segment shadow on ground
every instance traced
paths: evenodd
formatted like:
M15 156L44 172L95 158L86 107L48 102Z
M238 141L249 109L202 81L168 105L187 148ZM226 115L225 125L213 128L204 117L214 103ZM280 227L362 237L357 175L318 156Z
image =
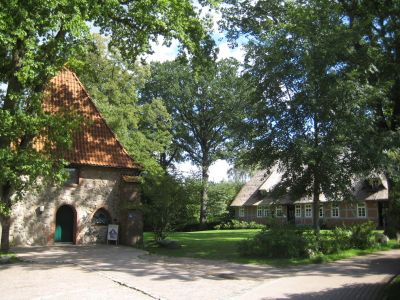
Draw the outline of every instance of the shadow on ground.
M94 246L66 246L13 248L20 258L34 263L25 265L29 268L35 268L35 264L45 264L47 268L52 268L54 264L76 264L88 270L99 272L108 276L112 279L156 295L167 295L159 298L184 299L188 292L195 293L191 298L228 299L233 295L244 294L254 288L265 283L287 278L294 281L298 281L302 278L322 278L326 284L335 278L348 278L360 281L369 276L390 276L400 272L400 250L393 250L384 254L380 253L325 264L287 267L279 268L263 265L248 265L226 262L186 258L164 257L148 254L147 252L130 247L109 245L98 245ZM279 299L352 299L380 299L351 296L353 290L359 295L366 291L373 296L378 294L382 284L348 284L339 286L328 286L318 293L306 293L296 294L296 289L292 287ZM179 285L179 293L172 291L174 284ZM317 279L313 279L315 286L319 284ZM349 297L343 298L344 290ZM0 265L0 270L8 267ZM265 295L260 295L260 300Z
M283 297L277 298L272 298L277 300L285 300L289 299L294 300L322 299L327 300L367 300L379 300L383 299L383 292L385 285L382 283L374 283L370 284L347 284L342 287L338 288L327 289L319 292L304 293L294 294L288 294ZM271 298L263 298L263 300L270 300Z

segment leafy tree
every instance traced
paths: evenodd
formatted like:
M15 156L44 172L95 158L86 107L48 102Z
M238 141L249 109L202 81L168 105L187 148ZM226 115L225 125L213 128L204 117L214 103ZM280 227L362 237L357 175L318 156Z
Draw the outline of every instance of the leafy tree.
M14 191L21 191L35 182L39 175L58 175L62 164L53 161L48 147L40 153L34 149L32 141L47 126L52 127L47 134L50 143L68 144L68 136L61 130L62 126L53 126L57 122L65 122L56 117L47 115L42 112L41 105L42 94L48 81L73 55L82 50L82 46L86 44L89 31L89 24L99 27L101 32L110 36L110 45L117 48L124 57L134 62L137 55L150 50L150 41L156 41L159 36L164 36L167 44L174 38L180 40L185 48L197 57L204 57L212 53L212 43L192 5L189 0L125 1L114 1L108 0L100 1L86 0L74 1L39 1L0 1L0 81L2 85L0 99L0 175L0 202L2 221L2 233L1 250L8 250L10 221L11 195Z
M145 172L152 173L162 172L158 161L161 154L165 152L171 142L171 118L162 100L157 98L148 103L139 104L137 93L139 88L143 85L145 80L149 75L149 68L136 63L132 64L123 59L117 50L113 48L107 48L105 39L95 34L95 43L85 55L73 61L80 79L89 92L100 111L129 153L139 162L144 165Z
M347 17L348 26L355 38L349 63L356 72L358 80L365 82L369 89L369 97L366 103L373 118L374 131L370 135L370 148L375 151L378 160L377 169L385 174L389 183L389 204L390 208L389 231L391 235L400 230L400 221L399 217L400 209L400 202L399 193L400 187L399 152L400 146L399 142L400 110L400 25L399 21L400 7L398 1L368 1L340 0L342 15Z
M145 181L143 185L143 195L142 200L145 205L144 207L146 224L151 227L155 237L155 241L159 241L165 239L170 231L174 230L177 224L181 222L180 218L181 214L185 209L186 204L184 190L181 182L177 179L167 174L163 173L145 177Z
M351 186L354 175L371 169L374 163L369 155L367 144L373 121L365 104L367 98L367 87L353 77L354 68L349 62L351 51L355 41L349 24L343 20L341 6L335 1L310 1L227 1L234 5L226 7L224 14L226 21L223 26L228 30L230 38L235 38L242 34L247 34L248 40L246 47L245 76L255 85L255 91L250 100L248 114L242 125L246 142L248 161L265 165L271 165L277 161L284 174L281 184L277 187L276 192L290 192L295 198L306 195L313 196L313 227L319 231L319 203L322 192L330 199L342 199L351 197Z
M225 181L217 183L210 183L209 194L208 218L210 222L218 222L227 221L231 218L229 207L232 202L239 191L243 184L239 182Z
M211 223L227 221L231 216L229 206L240 189L243 184L241 183L229 181L223 182L210 182L209 185L207 213L207 221ZM185 202L185 209L182 209L179 215L179 221L181 222L176 223L175 228L179 230L194 229L198 223L200 207L199 198L201 197L202 189L202 182L200 177L186 177L182 182L185 198L183 201Z
M142 101L146 102L154 98L162 98L174 120L173 133L174 144L183 152L184 158L189 159L201 169L202 185L200 215L200 224L204 225L207 219L208 189L209 168L212 163L226 154L230 134L229 126L240 112L241 96L244 84L238 74L239 63L232 59L219 61L215 66L208 66L199 70L194 68L190 65L178 61L162 63L155 63L151 65L151 78L140 93Z

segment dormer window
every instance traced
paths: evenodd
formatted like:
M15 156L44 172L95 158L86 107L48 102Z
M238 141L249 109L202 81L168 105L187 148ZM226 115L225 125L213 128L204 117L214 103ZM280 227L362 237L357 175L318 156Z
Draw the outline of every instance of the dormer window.
M373 177L365 180L368 187L369 188L373 190L377 190L384 186L383 185L381 179L377 177Z

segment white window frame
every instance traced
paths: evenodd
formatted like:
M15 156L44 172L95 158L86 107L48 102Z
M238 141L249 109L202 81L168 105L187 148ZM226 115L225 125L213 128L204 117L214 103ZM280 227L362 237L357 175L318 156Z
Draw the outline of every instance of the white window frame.
M324 217L324 206L322 205L320 205L319 210L319 217L322 218Z
M257 218L259 218L263 217L263 207L261 206L257 206Z
M239 212L238 213L239 217L244 217L245 215L245 208L243 207L239 207Z
M339 204L332 203L331 206L331 217L334 218L340 218L340 209ZM335 212L337 212L337 216L336 214Z
M367 218L367 207L365 202L361 204L357 204L357 217L360 218ZM360 211L362 211L365 213L362 215L360 215Z
M304 211L306 219L307 218L311 218L312 216L312 205L310 204L306 204L305 207Z
M296 204L295 207L295 217L300 218L302 213L302 208L300 204Z
M275 209L276 217L284 217L283 212L283 210L282 205L277 205ZM280 211L280 213L277 212Z
M267 207L263 206L257 206L257 218L267 217L271 214L269 214L269 209Z

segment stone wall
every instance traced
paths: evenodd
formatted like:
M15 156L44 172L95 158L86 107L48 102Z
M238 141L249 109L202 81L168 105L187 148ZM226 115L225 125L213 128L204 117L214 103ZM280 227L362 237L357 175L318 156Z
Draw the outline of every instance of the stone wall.
M122 200L120 196L121 182L121 173L120 169L92 167L79 167L79 183L67 185L59 187L50 187L45 189L41 192L27 192L23 200L14 204L12 211L11 242L15 245L50 245L54 243L54 237L56 217L56 213L59 208L64 205L69 205L74 210L74 243L78 244L101 243L106 241L107 226L103 225L96 225L92 224L92 219L94 214L98 209L103 208L108 212L111 218L111 223L120 223L120 204ZM140 194L136 193L135 198L140 203ZM44 208L43 212L40 211L40 205Z

